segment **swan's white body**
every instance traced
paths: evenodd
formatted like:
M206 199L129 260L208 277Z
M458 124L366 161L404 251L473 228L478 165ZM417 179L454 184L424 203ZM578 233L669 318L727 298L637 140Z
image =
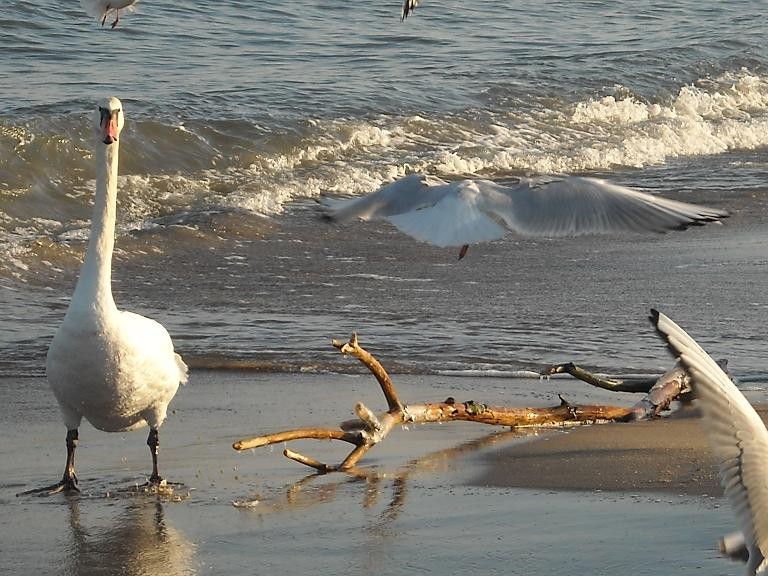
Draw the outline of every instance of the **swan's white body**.
M118 310L113 299L111 288L111 266L115 227L119 141L118 137L123 121L122 105L115 97L100 104L103 125L105 113L112 116L114 141L99 141L95 154L98 165L98 172L91 232L83 267L67 312L49 348L46 365L47 379L59 403L67 431L76 431L83 416L98 429L110 432L129 430L145 425L156 431L165 419L168 405L187 376L187 367L175 352L168 332L158 322L133 313Z
M119 10L130 9L140 0L80 0L82 8L90 15L98 19L104 24L110 12L115 12L115 19L111 26L113 29L119 21Z
M48 381L59 403L65 424L68 429L78 428L83 417L99 430L110 432L127 431L147 425L157 429L166 418L166 411L180 384L186 381L186 367L175 352L169 335L163 326L155 321L133 313L117 310L113 302L104 303L95 301L93 307L83 306L78 291L49 349L46 366Z
M719 465L720 477L726 496L730 502L742 531L749 556L746 572L748 576L768 576L768 484L768 430L755 410L722 369L684 330L663 314L652 310L651 320L690 375L695 393L703 412L702 423L708 435L711 447Z
M364 197L347 200L325 200L331 219L342 221L358 218L366 220L387 220L403 232L421 241L438 246L458 246L497 239L512 231L521 235L556 236L618 232L664 231L721 219L729 215L726 211L698 206L651 195L594 178L570 177L545 182L526 179L513 186L503 186L487 180L465 180L448 183L436 177L410 174Z

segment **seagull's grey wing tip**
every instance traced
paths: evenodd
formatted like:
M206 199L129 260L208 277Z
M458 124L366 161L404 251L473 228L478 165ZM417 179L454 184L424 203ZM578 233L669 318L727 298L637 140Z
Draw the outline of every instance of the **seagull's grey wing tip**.
M332 198L325 196L321 196L313 200L319 206L318 214L318 218L327 222L335 222L341 220L337 215L337 212L339 208L339 204L343 202L343 200L336 198Z
M649 320L654 327L657 332L660 335L658 324L660 315L660 312L654 308L651 308L649 314Z
M703 226L710 223L722 223L722 220L731 216L730 211L719 209L707 209L708 212L693 216L689 222L683 222L674 229L682 231L695 226Z

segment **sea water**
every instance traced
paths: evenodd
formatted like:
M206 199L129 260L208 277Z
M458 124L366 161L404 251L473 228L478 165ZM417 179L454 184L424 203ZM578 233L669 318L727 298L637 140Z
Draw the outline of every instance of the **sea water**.
M95 175L91 119L96 100L110 93L123 99L126 120L121 149L114 289L118 306L155 317L168 327L179 351L193 367L238 367L264 371L315 372L357 369L330 346L331 338L347 338L352 331L394 371L499 376L530 375L556 362L574 361L613 375L664 371L672 361L646 321L648 307L658 307L680 322L746 381L760 382L765 374L763 337L766 323L766 185L768 130L768 73L764 2L489 2L425 1L402 23L397 2L289 1L269 4L238 1L141 2L112 30L87 16L76 2L4 2L0 13L0 375L41 375L47 346L72 293L88 236ZM575 173L597 176L667 197L725 208L733 213L726 224L664 235L530 239L513 237L473 247L460 263L456 251L418 244L383 223L328 224L319 217L318 197L361 195L414 170L450 179L478 176L504 183L526 175Z

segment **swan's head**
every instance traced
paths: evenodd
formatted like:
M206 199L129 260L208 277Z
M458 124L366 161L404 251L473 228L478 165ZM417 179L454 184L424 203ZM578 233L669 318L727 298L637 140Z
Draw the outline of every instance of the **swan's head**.
M104 144L109 145L117 141L124 124L124 116L121 101L115 97L109 97L102 100L98 103L98 124L99 138Z

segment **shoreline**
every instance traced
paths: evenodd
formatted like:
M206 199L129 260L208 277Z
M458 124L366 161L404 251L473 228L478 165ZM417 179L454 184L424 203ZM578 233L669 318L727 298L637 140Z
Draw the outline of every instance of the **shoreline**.
M168 420L161 429L160 473L188 490L178 502L122 490L142 484L151 465L143 431L108 434L83 424L76 462L81 494L16 497L17 493L58 479L65 456L61 416L44 379L0 379L0 391L6 399L0 420L0 455L9 466L0 485L0 500L7 511L0 523L7 574L94 576L122 565L149 574L231 576L251 570L257 557L267 571L294 574L320 569L342 576L360 575L362 566L382 567L392 576L424 572L507 574L513 557L517 574L549 574L565 565L580 573L608 576L619 566L643 566L646 574L674 573L678 576L713 576L722 574L726 561L714 551L718 536L733 531L733 514L717 495L699 496L716 483L714 466L709 486L701 469L694 480L676 485L669 469L684 475L692 462L709 463L705 438L694 417L633 424L609 424L536 434L465 422L398 429L360 462L365 475L319 474L285 458L280 447L235 452L230 446L235 439L304 426L330 426L349 417L353 400L381 410L381 393L368 376L270 374L255 378L248 373L196 372L174 401ZM397 386L404 398L430 398L478 391L475 380L403 377ZM486 382L483 396L523 404L566 383L530 381L528 392L500 381ZM350 448L323 441L297 444L291 448L324 462L339 462ZM605 484L609 476L625 477L626 487ZM608 393L586 390L602 399ZM296 556L297 545L309 553Z

